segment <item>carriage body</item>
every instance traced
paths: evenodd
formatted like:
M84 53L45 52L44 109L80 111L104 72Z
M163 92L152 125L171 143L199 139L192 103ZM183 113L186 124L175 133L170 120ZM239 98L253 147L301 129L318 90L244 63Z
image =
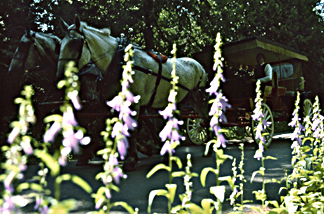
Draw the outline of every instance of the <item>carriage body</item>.
M272 86L267 86L263 92L263 106L269 110L269 118L273 125L275 121L289 121L294 109L294 102L298 91L302 94L307 94L306 73L305 64L308 60L306 56L301 53L281 44L259 37L252 37L223 45L222 50L222 54L224 58L224 76L226 80L221 86L223 94L228 98L228 102L232 107L226 111L227 122L222 124L222 126L230 126L253 127L253 121L250 119L254 109L255 89L255 84L250 81L253 77L255 69L257 65L256 56L259 52L266 56L266 63L270 64L273 70ZM211 48L207 48L201 52L195 54L194 58L204 66L209 75L209 79L212 79L214 75L212 68L214 50ZM304 97L302 102L309 101ZM272 129L269 134L274 135ZM272 137L269 142L270 145Z

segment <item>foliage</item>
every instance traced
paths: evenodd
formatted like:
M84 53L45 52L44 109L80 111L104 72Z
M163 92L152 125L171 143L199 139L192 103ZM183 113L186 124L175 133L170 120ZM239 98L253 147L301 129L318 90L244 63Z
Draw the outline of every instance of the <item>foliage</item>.
M6 213L19 212L20 207L27 205L28 201L21 197L20 193L27 189L33 191L28 195L35 199L35 204L34 209L42 213L52 212L55 213L67 213L74 208L75 204L74 199L68 199L60 202L60 190L62 181L71 181L81 187L88 193L92 193L92 189L80 176L60 173L61 166L66 165L68 154L72 152L78 153L79 149L79 143L84 144L90 143L90 137L84 137L85 130L79 127L74 117L71 101L76 109L81 108L78 98L79 84L77 74L78 70L70 63L65 72L66 78L58 83L59 88L66 87L66 96L65 101L61 108L63 115L52 115L45 118L44 123L53 122L52 126L44 133L44 142L41 143L37 141L28 134L29 125L35 123L36 119L32 102L32 96L35 90L30 86L25 86L21 94L26 98L16 98L15 103L20 105L19 110L18 120L11 123L12 130L8 137L8 141L9 145L6 145L1 148L4 152L6 156L6 161L0 166L6 172L0 176L0 180L5 186L4 196L0 203L0 209L1 213ZM39 163L40 169L37 175L33 177L33 182L20 183L18 186L14 181L20 181L23 177L23 173L27 168L27 159L32 155L39 159ZM63 139L61 147L53 155L49 153L48 147L60 131L62 131ZM55 191L53 196L48 188L46 178L49 171L55 182Z

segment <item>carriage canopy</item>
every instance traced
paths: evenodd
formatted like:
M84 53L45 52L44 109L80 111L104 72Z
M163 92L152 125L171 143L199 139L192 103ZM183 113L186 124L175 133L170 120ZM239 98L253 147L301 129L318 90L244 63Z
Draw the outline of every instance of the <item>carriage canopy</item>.
M247 65L256 65L256 55L259 53L263 53L266 57L266 62L271 64L288 60L295 59L303 61L308 61L308 58L303 54L291 48L264 38L255 36L235 42L232 42L224 45L223 49L223 53L226 59L226 61L231 62L239 63Z

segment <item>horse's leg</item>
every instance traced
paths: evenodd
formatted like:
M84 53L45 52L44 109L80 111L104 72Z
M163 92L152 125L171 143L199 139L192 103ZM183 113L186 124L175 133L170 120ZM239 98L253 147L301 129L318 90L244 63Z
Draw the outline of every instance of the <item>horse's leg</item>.
M164 121L160 122L161 119L157 118L144 118L139 121L137 140L137 143L136 143L138 151L150 157L154 154L158 153L161 147L161 142L158 136L158 134L162 127ZM146 109L142 108L140 113L146 115L144 116L154 115L158 115L158 114L157 110L145 108Z
M103 130L104 130L104 126L102 126L104 122L104 118L98 118L100 119L96 119L88 123L88 129L87 129L91 138L91 142L88 145L84 146L83 145L83 150L81 155L78 158L78 160L76 164L77 166L81 166L88 165L89 160L91 160L96 154L100 147L101 138L100 135L100 131Z

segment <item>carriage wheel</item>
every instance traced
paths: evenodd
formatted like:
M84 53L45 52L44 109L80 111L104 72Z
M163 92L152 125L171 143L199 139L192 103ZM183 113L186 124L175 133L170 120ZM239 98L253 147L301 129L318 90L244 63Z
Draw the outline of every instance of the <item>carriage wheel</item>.
M261 134L266 134L265 137L266 141L264 145L267 147L271 144L274 133L274 121L272 113L270 108L267 104L263 103L262 102L262 106L261 106L264 117L264 120L265 118L266 122L270 122L270 125L265 128L264 131L261 132ZM255 139L256 125L257 127L256 121L252 120L251 125L252 130L252 134L253 140L257 143L259 143L260 140L259 139Z
M204 123L204 120L201 118L188 118L186 124L186 129L188 137L192 143L196 144L197 145L201 145L207 141L207 128Z
M312 103L309 99L305 99L303 103L303 113L304 117L309 116L311 116L312 112Z

